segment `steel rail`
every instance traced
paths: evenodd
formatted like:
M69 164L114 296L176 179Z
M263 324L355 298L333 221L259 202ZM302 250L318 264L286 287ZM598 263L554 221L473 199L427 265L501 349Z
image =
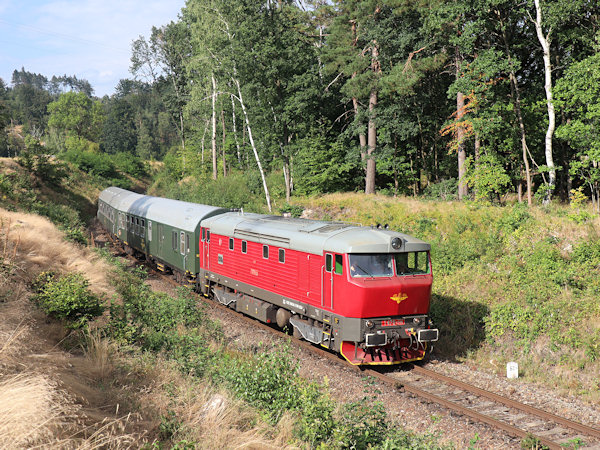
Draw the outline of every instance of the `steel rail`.
M600 430L556 415L532 406L525 404L477 387L464 382L416 365L414 365L412 370L438 380L500 403L512 408L518 409L524 412L541 417L541 418L555 422L574 430L579 431L588 435L600 438Z

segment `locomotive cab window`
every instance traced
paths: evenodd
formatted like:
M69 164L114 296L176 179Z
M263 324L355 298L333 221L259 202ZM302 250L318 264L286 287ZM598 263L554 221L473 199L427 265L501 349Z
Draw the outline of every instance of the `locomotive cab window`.
M280 248L278 251L278 258L280 263L285 263L285 249Z
M229 250L234 250L234 240L233 238L229 238Z
M421 252L416 252L400 253L394 255L396 268L396 274L400 276L405 275L426 274L430 273L429 259L429 255L427 251L423 251Z
M210 230L206 230L206 242L210 242Z
M242 241L241 249L242 253L246 254L247 252L247 241Z
M333 256L330 254L326 254L325 263L325 268L326 272L331 272L333 267Z
M201 241L204 242L206 238L206 229L202 228Z
M335 273L339 275L342 275L343 273L343 259L342 255L337 255L336 253L335 258Z
M268 259L269 257L269 249L268 245L263 245L263 257L264 259Z

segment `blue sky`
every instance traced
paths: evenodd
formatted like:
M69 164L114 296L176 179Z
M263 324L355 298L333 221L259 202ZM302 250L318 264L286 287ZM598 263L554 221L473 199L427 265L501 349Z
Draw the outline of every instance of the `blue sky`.
M129 71L131 51L131 42L141 35L148 37L152 26L161 26L177 19L185 0L0 0L0 78L10 85L13 70L23 67L30 72L40 73L50 78L54 75L75 75L88 80L92 85L97 96L110 95L121 78L131 78Z

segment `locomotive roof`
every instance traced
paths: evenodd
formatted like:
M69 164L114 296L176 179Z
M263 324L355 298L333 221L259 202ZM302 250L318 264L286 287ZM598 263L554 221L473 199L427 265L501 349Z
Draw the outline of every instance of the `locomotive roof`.
M411 236L393 231L360 226L339 222L331 222L276 216L232 212L213 217L203 222L203 226L210 227L211 233L215 233L276 246L318 254L328 251L339 253L392 253L404 251L424 251L430 249L430 245ZM391 241L395 236L403 239L403 246L396 250L391 247Z
M214 215L229 211L229 209L175 200L144 195L139 194L115 187L111 187L100 193L100 199L108 203L117 209L137 216L144 217L148 220L174 227L183 231L194 232L196 231L201 220Z

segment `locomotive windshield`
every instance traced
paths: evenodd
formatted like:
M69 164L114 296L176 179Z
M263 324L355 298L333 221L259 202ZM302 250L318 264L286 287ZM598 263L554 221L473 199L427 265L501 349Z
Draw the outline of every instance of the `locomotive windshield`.
M393 276L393 262L391 254L349 254L350 272L352 277L389 277Z
M421 252L416 252L400 253L394 255L397 275L404 275L425 274L429 273L429 257L428 252L425 251Z
M395 274L399 276L407 275L424 274L429 273L429 261L428 252L412 252L393 254L349 254L350 271L351 277L391 277Z

